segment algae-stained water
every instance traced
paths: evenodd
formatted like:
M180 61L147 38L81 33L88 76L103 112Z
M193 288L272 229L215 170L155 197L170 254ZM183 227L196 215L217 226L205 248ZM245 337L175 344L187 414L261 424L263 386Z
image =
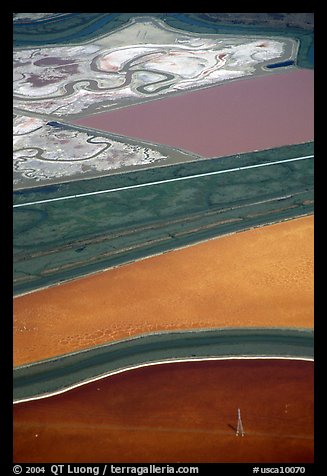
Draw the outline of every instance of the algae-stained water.
M313 251L314 217L309 216L214 239L112 269L14 298L14 313L15 365L20 365L146 333L174 330L190 330L245 326L256 327L313 328ZM264 343L262 351L266 353L268 347ZM191 355L199 351L192 348Z
M51 398L14 405L14 462L84 462L180 462L278 462L298 463L313 462L313 362L282 360L220 361L177 363L143 368L106 378ZM241 440L235 436L237 420L237 408L241 409L245 437Z
M185 93L142 104L135 105L117 110L97 114L75 120L75 124L90 127L125 136L171 146L195 153L205 157L215 157L272 148L292 144L307 142L314 139L313 120L314 104L313 83L314 75L312 70L294 70L268 76L253 78L244 78L240 80Z

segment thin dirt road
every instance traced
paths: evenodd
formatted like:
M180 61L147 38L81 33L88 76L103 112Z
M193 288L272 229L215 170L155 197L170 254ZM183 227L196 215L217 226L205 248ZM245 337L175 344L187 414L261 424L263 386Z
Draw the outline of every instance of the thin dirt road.
M180 462L264 462L305 463L313 461L313 425L314 419L313 362L289 360L225 360L168 364L138 369L91 383L54 397L14 405L14 462L70 462L136 462L167 463ZM245 436L236 436L237 416L240 407Z
M219 238L149 258L67 283L14 298L14 366L20 365L109 342L151 332L224 327L284 327L313 328L313 254L314 216L308 216Z

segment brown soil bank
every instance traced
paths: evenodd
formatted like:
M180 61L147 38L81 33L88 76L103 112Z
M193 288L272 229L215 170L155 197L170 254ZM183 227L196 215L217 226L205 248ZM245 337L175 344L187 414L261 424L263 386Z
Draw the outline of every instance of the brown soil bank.
M110 270L54 287L28 294L14 299L14 365L18 365L149 332L198 328L237 327L313 327L313 243L314 217L310 216L244 232L216 239Z
M227 360L168 364L139 369L100 380L57 396L14 406L14 462L20 462L187 462L271 462L304 463L313 461L313 362L285 360ZM237 409L240 407L245 436L236 438Z

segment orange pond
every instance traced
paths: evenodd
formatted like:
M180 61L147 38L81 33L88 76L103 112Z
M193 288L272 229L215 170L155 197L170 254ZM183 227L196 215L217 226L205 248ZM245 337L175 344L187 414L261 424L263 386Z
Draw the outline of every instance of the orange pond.
M213 361L166 364L138 369L99 380L54 397L14 405L14 462L140 462L269 462L302 463L313 461L314 414L313 410L314 390L313 362L289 360L223 360ZM240 407L245 437L236 437L237 413Z
M14 298L14 365L18 365L51 357L138 334L180 329L226 327L290 327L313 328L313 251L314 217L308 216L215 239L82 278L71 282Z

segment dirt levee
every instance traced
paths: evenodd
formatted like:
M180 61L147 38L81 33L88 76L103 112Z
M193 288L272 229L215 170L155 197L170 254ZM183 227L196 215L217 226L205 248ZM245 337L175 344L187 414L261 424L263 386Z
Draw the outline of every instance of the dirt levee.
M278 462L301 463L313 461L313 362L274 360L219 361L170 364L144 368L107 378L51 398L20 404L14 406L14 462L139 462ZM240 408L245 437L236 437L237 409Z
M313 140L314 73L310 70L295 70L262 77L240 80L217 86L186 93L91 116L76 120L74 123L123 135L180 148L208 157L216 157L304 142Z
M14 299L14 364L18 365L43 359L115 340L150 332L197 328L242 327L313 327L313 240L314 218L309 216L216 239L110 270L64 284L18 297Z

